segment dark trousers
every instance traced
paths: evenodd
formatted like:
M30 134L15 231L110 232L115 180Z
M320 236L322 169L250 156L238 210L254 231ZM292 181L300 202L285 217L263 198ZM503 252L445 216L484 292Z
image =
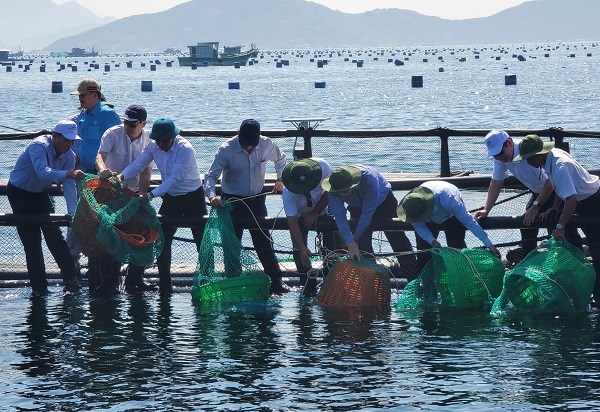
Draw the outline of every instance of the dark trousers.
M397 212L398 202L391 189L384 201L378 206L373 215L373 219L386 218L397 218ZM410 242L404 232L400 231L384 231L383 232L388 240L393 251L397 253L404 252L409 252L413 250ZM402 273L410 278L414 277L416 264L415 258L414 254L398 255L398 260ZM372 239L374 230L370 226L361 236L358 242L359 250L373 253ZM363 209L349 206L348 209L352 218L359 219Z
M337 249L336 236L337 232L330 230L328 230L321 233L324 248L330 251ZM306 275L310 268L305 266L302 264L299 252L294 247L293 256L297 270L300 275L300 283L305 284L307 279ZM309 229L304 226L304 217L299 217L298 222L303 242L306 246L307 242ZM323 277L328 273L328 262L324 262L323 271Z
M32 290L44 294L47 290L47 283L44 258L41 242L41 236L43 232L46 244L61 272L63 279L76 276L76 270L66 242L59 226L52 226L22 225L17 227L17 231L24 248L28 273ZM26 191L8 183L7 188L7 194L13 213L31 215L54 213L55 209L47 192L37 193Z
M447 246L458 249L466 248L465 236L466 234L466 228L461 224L461 228L454 228L451 230L444 230ZM426 252L424 253L419 253L417 256L418 271L420 272L431 258L431 252ZM431 245L424 240L415 232L416 242L418 250L431 250ZM436 239L439 234L439 230L433 230L427 225ZM457 218L452 217L444 223L458 222Z
M239 219L252 219L253 216L260 217L267 217L267 210L264 195L251 198L246 198L228 194L223 194L221 198L232 200L232 206L231 217L237 238L241 241L244 229L239 225ZM281 279L282 275L280 267L274 251L272 238L267 230L256 227L249 230L255 250L266 274L273 280Z
M587 224L580 226L586 237L593 263L594 269L596 273L596 280L593 293L596 303L600 302L600 221L600 189L592 196L578 203L576 213L579 216L590 218L594 218L596 222Z
M537 247L537 237L539 232L539 228L525 228L520 229L522 241L523 250L528 253ZM565 228L565 237L572 244L581 249L583 244L577 228L572 225L567 225ZM546 226L549 236L553 231L559 215L558 213L554 213L546 220ZM555 198L555 194L554 191L544 204L540 206L539 212L538 214L544 213L553 206ZM526 211L533 205L533 201L537 198L538 194L534 193L533 192L526 206Z
M162 204L159 210L159 214L163 216L194 216L203 217L207 212L203 189L201 186L199 189L181 196L172 196L167 194L162 197ZM164 235L164 246L162 251L157 260L159 276L159 287L162 292L168 292L172 291L171 278L172 244L177 228L163 223L162 227ZM201 242L204 230L204 223L199 227L192 228L192 235L198 249Z

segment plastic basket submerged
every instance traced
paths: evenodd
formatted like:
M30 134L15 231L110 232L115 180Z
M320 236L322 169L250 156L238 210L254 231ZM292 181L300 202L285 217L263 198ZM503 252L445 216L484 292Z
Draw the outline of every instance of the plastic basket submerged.
M335 263L326 277L315 302L323 307L338 308L381 307L386 307L390 305L391 290L389 276L385 270L372 263L362 262L356 262L349 260L342 260Z
M211 306L223 304L230 304L248 301L253 301L264 302L268 300L270 293L270 278L265 275L255 275L253 276L243 276L212 281L209 283L193 289L192 292L193 299L199 303L206 306Z

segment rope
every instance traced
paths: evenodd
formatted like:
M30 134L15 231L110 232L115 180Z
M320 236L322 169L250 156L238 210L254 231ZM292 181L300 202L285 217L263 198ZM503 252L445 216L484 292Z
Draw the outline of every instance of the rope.
M8 126L2 125L0 123L0 127L15 131L27 133L27 131L19 129L13 128Z

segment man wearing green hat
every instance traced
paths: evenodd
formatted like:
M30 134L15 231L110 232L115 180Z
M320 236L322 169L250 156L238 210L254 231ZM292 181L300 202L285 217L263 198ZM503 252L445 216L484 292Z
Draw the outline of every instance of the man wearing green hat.
M401 201L397 209L398 219L412 224L416 232L417 248L423 250L441 246L440 242L436 239L439 232L433 231L428 227L428 223L440 224L452 218L460 222L464 227L445 230L448 247L461 248L466 248L465 237L466 229L470 230L491 252L499 258L501 257L499 250L493 245L487 234L468 211L465 205L460 192L456 186L444 181L429 181L410 191ZM419 254L417 258L421 270L425 265L430 257Z
M397 200L394 195L390 185L382 174L372 167L363 165L335 167L329 177L323 180L322 185L323 189L329 192L329 211L334 217L341 235L348 248L348 253L351 258L362 258L361 251L373 254L372 237L373 232L372 223L373 218L391 218L396 216ZM412 246L406 235L399 231L384 231L392 249L395 253L412 252ZM414 275L415 262L414 255L408 254L397 257L401 268L407 276ZM348 210L352 218L359 219L356 228L352 232L346 216Z
M139 195L141 201L148 201L156 197L162 197L162 203L158 213L164 216L194 216L201 217L207 214L206 206L202 182L196 161L196 153L190 142L179 135L180 130L170 118L159 118L154 122L150 135L151 140L137 158L117 176L124 181L140 174L151 162L155 163L161 175L161 184L152 190ZM163 224L164 242L163 250L157 260L159 276L159 290L161 294L169 294L173 291L170 271L172 256L171 257L172 242L177 228ZM195 227L191 229L195 245L201 245L204 227Z
M565 239L565 229L574 213L579 216L592 218L593 223L586 223L580 226L586 237L596 274L596 280L593 293L594 299L592 303L596 306L600 306L600 224L596 223L600 212L600 180L598 176L592 175L586 170L568 153L560 149L554 148L554 142L544 142L538 135L529 135L524 137L519 146L520 155L513 160L526 159L529 164L534 167L542 167L546 172L553 185L557 196L564 204L553 233L554 239Z
M307 273L312 266L310 258L310 251L307 245L308 230L315 227L316 219L327 212L328 198L328 193L323 190L321 183L331 172L331 167L323 158L316 158L301 159L288 163L282 173L282 181L285 187L282 193L283 206L287 219L291 237L294 248L293 255L296 266L300 276L300 282L304 285L303 294L310 294L316 291L316 278L307 278ZM335 249L333 239L334 231L329 231L323 234L323 244L325 248L331 250ZM327 272L327 265L324 261L323 274Z

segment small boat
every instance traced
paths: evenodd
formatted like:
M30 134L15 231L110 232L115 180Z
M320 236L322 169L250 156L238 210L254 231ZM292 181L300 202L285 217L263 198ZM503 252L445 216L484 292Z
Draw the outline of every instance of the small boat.
M191 66L195 64L198 66L232 66L236 64L245 65L251 57L256 57L258 50L253 43L248 50L241 46L224 47L223 52L219 52L219 42L200 42L195 45L188 46L190 57L178 57L180 66Z

